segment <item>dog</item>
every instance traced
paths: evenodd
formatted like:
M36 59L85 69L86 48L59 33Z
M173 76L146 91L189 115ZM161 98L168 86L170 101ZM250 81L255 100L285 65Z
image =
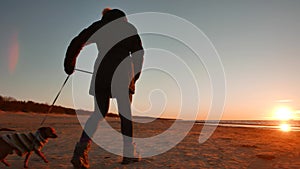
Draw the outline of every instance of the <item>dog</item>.
M48 138L56 138L58 137L54 128L48 127L42 127L37 130L35 134L31 133L23 134L18 133L12 134L2 135L0 138L0 162L9 167L10 165L5 159L9 154L13 154L14 150L17 155L22 156L26 155L26 157L24 163L24 168L28 168L29 157L31 156L32 152L34 152L39 156L42 158L45 163L49 163L45 156L41 151L44 145L48 142Z

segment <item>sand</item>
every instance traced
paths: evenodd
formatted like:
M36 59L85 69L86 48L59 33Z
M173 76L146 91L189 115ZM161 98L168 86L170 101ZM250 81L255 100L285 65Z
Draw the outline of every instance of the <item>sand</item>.
M273 168L300 168L300 132L283 132L278 130L251 128L218 127L210 139L203 144L199 144L198 139L202 125L196 124L181 143L172 149L162 154L152 157L143 159L140 162L128 165L121 165L120 162L122 158L106 151L94 144L90 152L90 157L91 169L110 168L177 168L252 168L256 169ZM59 138L53 140L49 140L49 143L42 149L49 161L47 165L36 155L32 156L29 163L29 167L35 169L60 169L72 169L70 162L74 146L80 135L82 130L76 116L68 115L49 115L44 125L54 127L57 131ZM17 112L19 113L3 112L0 111L0 128L9 128L17 130L19 132L24 132L35 131L38 127L44 116L40 114ZM145 133L158 134L172 124L172 121L164 120L157 120L150 125L135 124L135 136L145 137ZM7 156L7 161L12 165L10 168L17 169L22 168L24 159L15 154ZM106 118L113 127L119 129L119 123L118 119L112 118ZM0 168L7 168L2 164L0 164ZM7 132L1 132L2 135Z

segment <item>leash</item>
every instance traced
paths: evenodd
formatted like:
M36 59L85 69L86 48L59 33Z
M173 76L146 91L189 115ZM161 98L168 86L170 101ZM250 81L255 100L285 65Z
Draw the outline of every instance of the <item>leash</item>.
M89 74L93 74L93 72L88 71L80 69L74 69L77 71Z
M40 124L40 126L42 126L46 120L48 116L48 115L51 111L53 109L54 105L58 98L63 88L66 84L70 76L71 75L68 75L63 83L63 84L60 89L55 98L52 104L48 110L45 116ZM34 150L35 142L39 139L37 138L39 133L35 133L34 136L34 138L32 142L31 149L32 150Z
M54 105L58 98L61 93L61 92L63 88L66 84L70 76L71 75L68 75L62 85L53 102L52 103L52 104L48 110L45 116L40 124L41 127L45 122L48 116L48 115L52 110L54 106ZM74 69L74 70L85 73L89 74L93 74L94 73L85 70L79 69Z
M46 120L48 115L51 111L53 109L54 105L58 98L61 93L61 92L63 88L66 84L70 76L71 75L68 75L60 89L55 98L52 104L48 110L48 111L45 116L41 123L40 122L40 126L42 126Z
M44 118L40 124L40 126L42 126L46 120L48 116L48 115L52 110L54 106L54 105L58 98L61 93L61 92L63 88L66 84L70 76L71 75L68 75L62 85L53 102L52 103L52 104L48 110ZM79 69L74 69L74 70L85 73L89 74L93 74L94 73L85 70Z

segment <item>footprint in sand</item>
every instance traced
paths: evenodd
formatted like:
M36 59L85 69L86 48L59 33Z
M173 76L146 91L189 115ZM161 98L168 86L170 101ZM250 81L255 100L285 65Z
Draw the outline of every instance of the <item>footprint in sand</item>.
M272 160L276 158L274 155L270 154L257 154L256 157L266 160Z
M243 145L239 145L242 147L247 148L259 148L255 145L242 144Z

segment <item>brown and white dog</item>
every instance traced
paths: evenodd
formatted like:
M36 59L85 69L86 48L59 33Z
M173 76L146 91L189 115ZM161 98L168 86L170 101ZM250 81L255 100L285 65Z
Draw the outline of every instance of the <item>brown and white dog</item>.
M15 151L17 155L22 156L26 155L26 157L24 163L24 168L28 168L28 164L29 158L33 151L44 160L45 163L49 163L45 156L41 151L44 145L48 142L48 138L57 138L57 136L54 128L49 127L40 127L35 134L31 133L24 134L20 133L11 134L3 135L0 138L0 162L1 162L7 166L11 166L10 165L5 159L8 154L13 154L14 150Z

